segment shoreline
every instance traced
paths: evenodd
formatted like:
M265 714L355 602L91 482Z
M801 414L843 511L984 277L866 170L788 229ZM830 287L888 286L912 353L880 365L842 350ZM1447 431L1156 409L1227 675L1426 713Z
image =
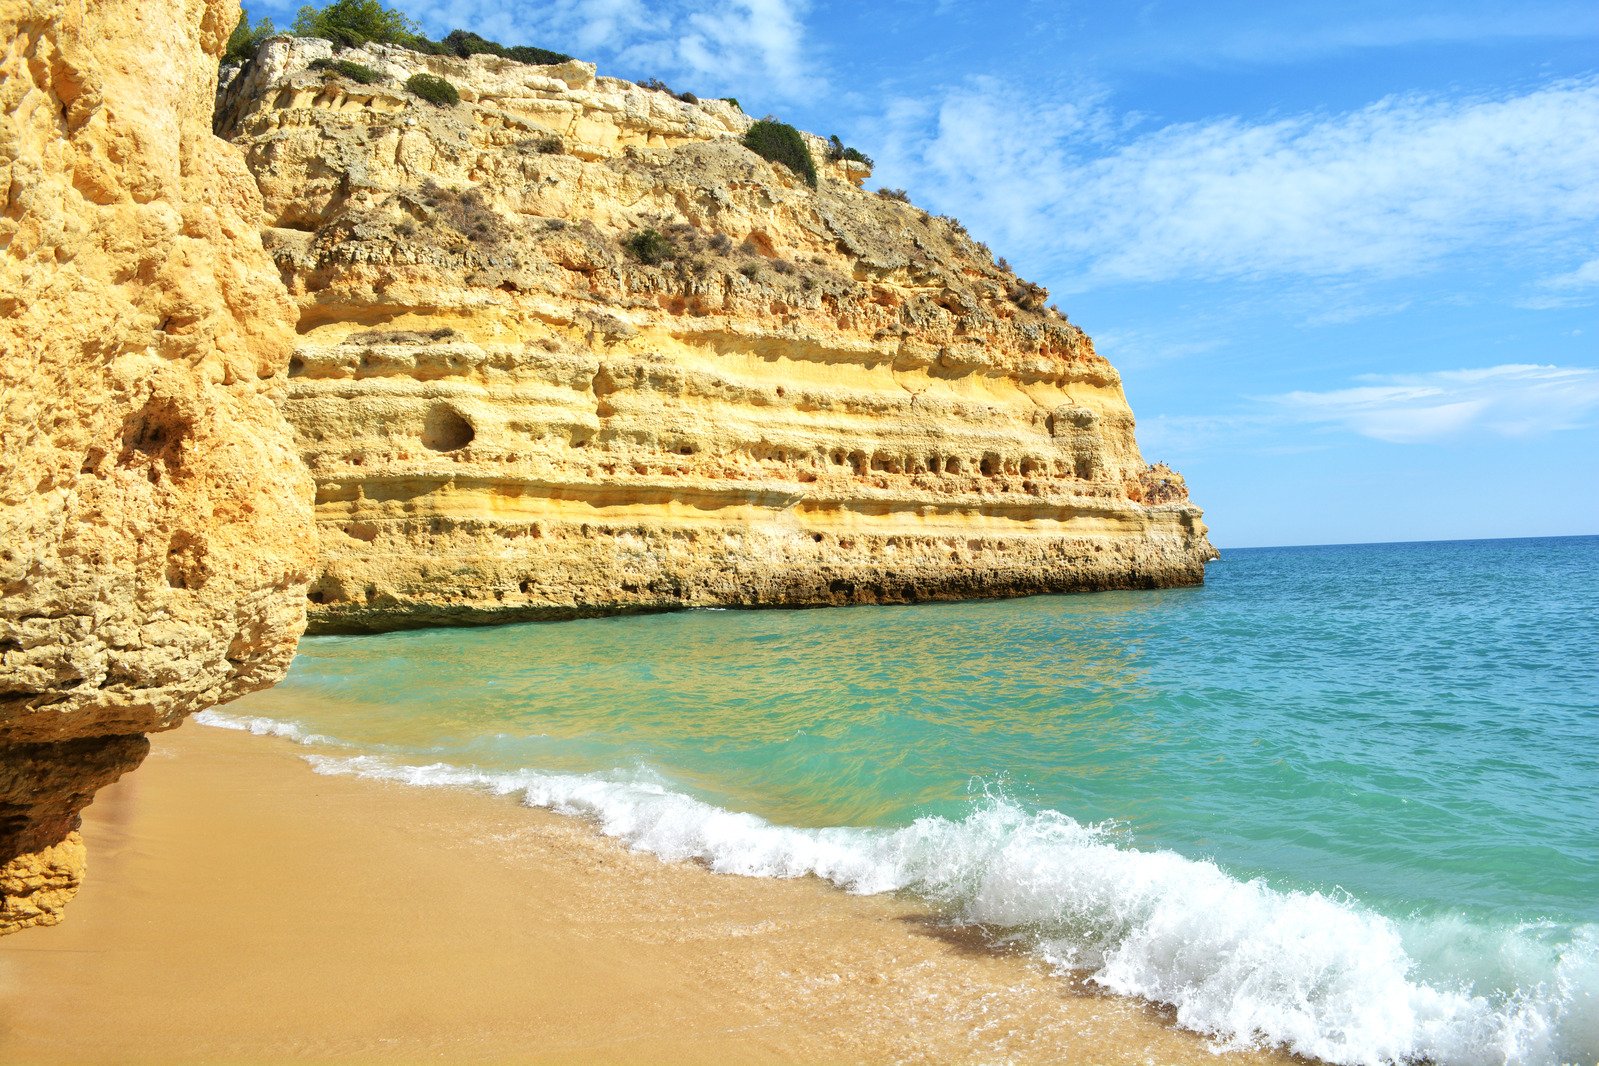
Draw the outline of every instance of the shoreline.
M314 774L290 741L192 725L156 737L144 767L103 791L85 814L83 833L92 855L88 879L65 924L11 937L0 951L0 1058L9 1062L412 1058L617 1061L975 1061L1216 1062L1210 1041L1174 1026L1171 1012L1053 975L1034 959L988 947L975 930L946 927L910 900L849 895L814 879L776 880L735 877L632 852L579 821L481 793ZM1239 1062L1298 1062L1279 1052L1226 1054Z

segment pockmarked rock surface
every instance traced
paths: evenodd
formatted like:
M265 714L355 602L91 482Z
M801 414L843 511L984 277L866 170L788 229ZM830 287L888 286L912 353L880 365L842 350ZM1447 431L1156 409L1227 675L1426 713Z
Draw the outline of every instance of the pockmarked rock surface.
M224 71L217 130L242 148L267 203L266 243L301 311L285 409L316 481L320 568L311 592L313 629L354 630L693 606L844 604L1199 583L1212 550L1180 476L1141 457L1118 375L1082 332L953 221L863 189L865 164L825 161L823 141L809 138L823 172L816 188L740 144L751 121L731 101L686 99L603 76L582 61L536 67L481 54L465 61L378 45L335 53L329 42L275 38L242 70ZM404 89L411 74L444 76L461 94L458 106L434 106ZM365 85L338 74L337 62L359 63L381 76ZM650 230L664 241L628 248Z
M95 789L138 764L148 746L141 734L175 726L189 713L270 684L283 675L302 629L312 556L311 485L275 400L290 359L295 311L260 240L260 196L236 149L211 133L217 61L240 10L236 0L0 0L0 403L0 931L56 921L81 876L83 851L73 832Z

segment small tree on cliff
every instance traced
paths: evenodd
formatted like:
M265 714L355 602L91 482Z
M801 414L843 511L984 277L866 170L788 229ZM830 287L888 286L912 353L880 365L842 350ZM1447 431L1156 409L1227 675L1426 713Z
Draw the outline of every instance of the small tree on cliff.
M307 6L300 9L293 27L295 35L327 39L341 47L357 47L372 42L405 45L418 35L419 27L404 14L386 7L378 0L336 0L322 9Z
M241 9L240 19L229 37L224 56L224 62L242 62L252 57L261 43L277 33L272 20L264 17L259 22L252 25L247 9Z
M743 145L770 161L781 164L800 176L811 186L816 187L818 178L815 163L808 146L799 131L791 125L770 119L764 119L753 123L743 138Z

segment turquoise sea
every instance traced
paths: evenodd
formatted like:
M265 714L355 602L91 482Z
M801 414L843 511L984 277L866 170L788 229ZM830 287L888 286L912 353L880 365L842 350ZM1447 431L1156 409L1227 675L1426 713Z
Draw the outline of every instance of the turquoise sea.
M584 816L632 846L744 876L820 875L853 892L902 891L1118 991L1175 1005L1180 1023L1234 1044L1269 1041L1333 1062L1543 1063L1599 1061L1599 537L1230 550L1197 589L818 611L703 611L546 624L307 639L285 683L201 720L301 739L318 770L519 794L530 804Z

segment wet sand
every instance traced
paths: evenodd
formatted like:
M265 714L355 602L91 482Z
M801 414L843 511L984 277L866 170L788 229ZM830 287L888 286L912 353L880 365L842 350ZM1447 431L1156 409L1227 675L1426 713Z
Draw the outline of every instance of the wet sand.
M628 852L578 821L524 808L514 799L311 773L294 744L191 724L158 737L144 767L103 791L84 816L90 877L63 925L0 940L0 1058L2 1062L368 1060L655 1062L1287 1062L1260 1053L1218 1057L1204 1039L1174 1028L1163 1011L1064 981L1023 956L994 951L970 931L945 928L908 900L849 896L816 880L776 881L725 876Z

